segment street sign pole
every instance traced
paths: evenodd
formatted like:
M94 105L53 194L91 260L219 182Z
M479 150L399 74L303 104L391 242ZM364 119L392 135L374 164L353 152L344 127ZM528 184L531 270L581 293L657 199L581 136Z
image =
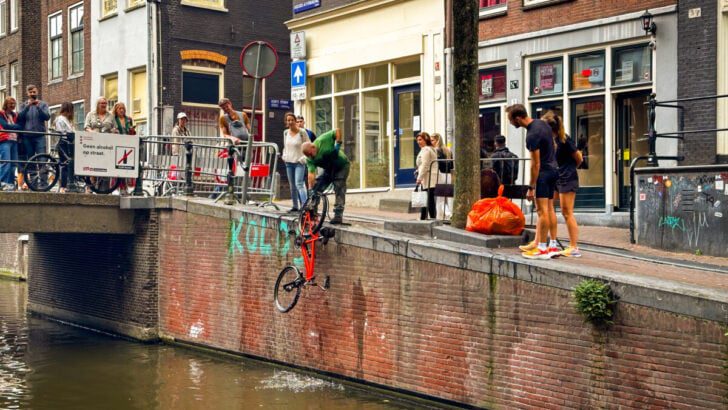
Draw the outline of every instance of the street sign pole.
M245 160L243 169L244 171L244 177L242 191L242 202L244 205L248 203L248 198L249 172L251 166L253 141L256 129L256 123L255 106L258 89L259 79L258 72L261 54L261 48L259 47L257 51L256 62L256 72L254 76L254 84L253 97L251 107L251 131L246 145Z

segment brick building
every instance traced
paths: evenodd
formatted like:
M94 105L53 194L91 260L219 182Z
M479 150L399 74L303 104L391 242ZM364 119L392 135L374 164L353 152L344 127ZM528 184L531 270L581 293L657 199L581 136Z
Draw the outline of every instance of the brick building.
M719 9L717 18L718 22L717 57L718 61L717 68L717 80L718 94L723 95L728 95L728 0L721 0L718 5ZM717 162L722 163L728 163L728 132L723 132L718 134L717 151ZM728 99L725 98L718 101L717 128L728 128ZM707 7L710 7L711 3L709 1Z
M520 156L528 157L524 142L525 134L509 125L505 115L505 107L516 102L525 104L533 116L537 117L548 110L554 110L563 116L567 132L573 138L585 157L585 162L579 171L581 188L577 196L577 207L602 209L607 213L629 207L629 165L632 159L647 152L647 142L643 136L647 130L647 117L644 103L653 91L663 100L678 98L678 19L677 0L629 0L614 2L583 0L480 0L480 107L481 143L487 147L496 134L507 135L509 148ZM674 131L677 126L677 116L674 110L659 109L657 115L658 131ZM656 152L661 155L675 155L678 151L677 140L660 140ZM645 9L649 10L658 29L655 34L644 31L641 17ZM674 161L660 164L674 165Z
M53 114L59 111L61 102L68 101L74 103L74 120L77 128L82 128L85 115L92 107L89 100L91 59L90 46L90 16L83 11L89 10L90 0L48 0L40 2L40 40L40 80L42 84L43 98L48 104Z
M0 0L0 105L6 96L12 96L21 101L25 98L25 84L37 84L42 95L43 90L40 73L40 50L38 46L41 36L38 30L40 17L37 11L40 7L40 0Z
M237 110L244 108L250 116L254 81L248 77L243 77L239 61L240 54L244 46L253 40L265 40L271 43L279 54L279 65L272 76L264 80L256 103L257 129L255 133L260 139L281 144L284 126L283 119L284 110L270 108L269 100L290 99L289 80L289 34L283 23L290 15L291 1L266 2L263 8L258 1L206 0L174 0L158 5L161 28L161 86L154 90L160 109L162 129L170 129L175 115L182 110L188 115L190 128L193 135L218 136L217 119L219 115L217 101L222 97L229 98Z

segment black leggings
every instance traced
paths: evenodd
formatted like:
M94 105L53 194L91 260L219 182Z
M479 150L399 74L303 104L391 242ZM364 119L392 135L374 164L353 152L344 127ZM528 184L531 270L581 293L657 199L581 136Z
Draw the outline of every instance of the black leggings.
M421 208L421 212L420 219L424 220L428 219L428 212L430 218L435 219L436 217L436 208L435 203L434 188L429 189L422 189L427 192L427 207Z

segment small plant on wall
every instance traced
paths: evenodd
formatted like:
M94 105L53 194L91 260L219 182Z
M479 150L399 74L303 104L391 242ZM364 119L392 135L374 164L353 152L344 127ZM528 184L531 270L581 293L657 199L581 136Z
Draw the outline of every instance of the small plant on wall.
M612 320L617 299L608 284L592 279L587 279L578 284L574 290L573 294L576 304L576 310L584 316L585 320L600 328L605 328L612 324Z

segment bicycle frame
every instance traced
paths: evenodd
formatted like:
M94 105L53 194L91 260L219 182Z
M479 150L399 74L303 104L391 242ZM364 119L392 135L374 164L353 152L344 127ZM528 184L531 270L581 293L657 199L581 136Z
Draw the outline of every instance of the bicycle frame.
M311 226L310 215L307 213L305 217L304 226L308 227L308 232L301 232L301 252L304 260L305 274L305 279L307 283L312 280L314 276L315 262L315 255L316 243L321 237L319 233L311 233Z

